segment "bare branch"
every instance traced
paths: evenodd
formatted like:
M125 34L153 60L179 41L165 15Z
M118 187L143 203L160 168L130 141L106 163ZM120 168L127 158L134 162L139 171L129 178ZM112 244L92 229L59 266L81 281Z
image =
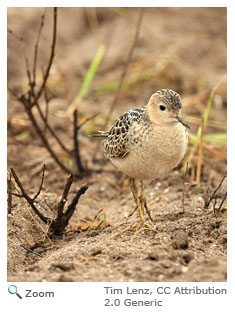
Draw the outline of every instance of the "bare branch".
M62 161L59 160L59 159L50 145L43 132L42 131L35 118L32 111L31 106L27 105L27 98L26 100L24 95L17 99L23 104L28 115L33 125L42 141L50 154L55 161L59 166L61 169L70 174L72 174L71 173L70 169L65 166Z
M13 168L10 168L10 171L15 181L15 186L17 190L20 194L14 194L14 195L19 196L24 198L33 210L42 221L49 226L48 232L52 235L59 235L63 232L74 212L78 203L80 196L85 193L89 186L86 185L82 185L72 200L66 211L64 213L63 211L65 203L66 203L70 188L73 182L73 175L71 174L68 178L61 198L57 206L57 218L53 219L44 216L35 206L34 201L40 193L42 186L44 178L45 168L44 164L43 169L42 177L40 185L39 190L36 195L32 198L27 194L21 182L18 177ZM12 196L13 193L11 192Z
M81 161L80 152L78 137L78 133L77 118L77 109L75 109L73 114L74 128L74 133L73 137L74 141L74 157L76 166L80 174L84 172L84 169Z
M45 125L45 129L48 129L51 134L55 139L57 142L61 147L67 154L70 154L70 151L69 150L63 143L52 128L48 122L47 117L45 117L37 101L35 104L35 106L36 106L40 116Z
M45 147L48 151L51 156L61 169L70 175L73 171L67 166L63 162L57 155L47 139L45 131L47 128L52 136L60 146L68 155L73 157L76 168L75 175L77 177L81 177L81 173L86 172L82 165L80 154L79 144L78 137L78 132L81 127L86 121L82 125L78 126L77 123L77 118L74 118L74 150L70 151L62 141L57 135L50 125L48 121L48 106L49 100L46 86L52 64L54 59L56 42L57 28L57 8L54 8L53 23L53 32L50 55L48 61L45 72L42 72L43 80L36 92L36 88L37 64L38 58L38 47L44 23L46 9L41 17L41 21L38 32L36 42L34 47L33 68L31 74L29 67L29 63L27 58L25 55L26 73L28 78L29 88L27 93L17 97L17 100L23 104L27 114L32 124ZM46 111L46 115L44 115L40 106L39 99L44 91L44 93L47 106ZM43 122L45 126L41 127L38 121L32 108L35 106L39 113L39 115Z
M87 185L82 185L80 189L78 190L76 194L72 200L65 213L64 214L67 219L67 223L73 214L77 204L81 195L85 193L87 191L88 187Z
M42 189L43 184L44 180L44 176L46 167L45 164L43 164L42 175L40 186L38 191L35 195L32 200L35 201L38 196L39 196Z
M46 8L43 13L41 17L41 22L39 28L38 34L36 42L34 49L34 54L33 69L32 71L33 75L32 86L33 88L36 84L36 73L37 63L38 47L39 42L42 30L44 24L44 20L47 9L48 8Z
M48 124L49 108L49 103L51 99L52 98L49 98L47 90L47 89L46 85L44 91L44 96L46 105L45 116L45 126L44 131L46 132L48 128L49 124ZM62 141L61 143L63 144Z
M12 204L12 186L11 177L11 173L8 173L7 176L7 185L8 191L7 200L8 214L11 214Z
M57 219L60 219L62 217L63 213L64 206L67 200L67 197L70 189L73 182L73 175L71 174L67 180L67 182L64 188L64 190L60 200L57 206Z
M226 193L225 193L223 198L217 210L217 213L220 211L224 203L224 202L227 198L227 190Z
M39 99L44 88L46 84L53 61L55 53L56 40L57 28L57 8L54 8L53 28L53 35L51 48L51 52L49 60L46 71L44 75L43 81L39 90L37 93L35 100L35 102Z
M86 186L81 186L81 188L79 189L65 212L60 211L60 215L59 218L54 219L52 223L51 222L50 231L54 234L59 235L63 232L74 212L79 200L80 196L85 193L88 188L88 186L84 185ZM67 193L69 191L71 180L68 179L64 191L65 189ZM68 196L65 194L62 195L66 195L65 197L67 197ZM58 212L57 215L58 217Z
M34 200L28 195L24 189L22 184L19 179L13 168L10 168L11 173L15 180L15 181L21 192L22 197L24 197L33 210L44 223L47 224L50 220L50 218L46 217L38 210L34 204Z
M204 209L208 209L212 200L216 197L216 194L217 192L220 188L224 180L227 176L226 174L221 180L218 186L214 191L213 193L208 200L206 200L204 205Z
M7 192L7 193L19 198L24 198L24 195L12 192L12 191L8 189Z

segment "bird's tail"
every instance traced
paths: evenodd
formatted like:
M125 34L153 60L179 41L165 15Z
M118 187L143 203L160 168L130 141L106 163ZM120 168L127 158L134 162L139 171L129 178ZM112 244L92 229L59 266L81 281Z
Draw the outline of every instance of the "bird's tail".
M90 134L87 136L92 137L108 137L109 132L107 131L98 131L98 133Z

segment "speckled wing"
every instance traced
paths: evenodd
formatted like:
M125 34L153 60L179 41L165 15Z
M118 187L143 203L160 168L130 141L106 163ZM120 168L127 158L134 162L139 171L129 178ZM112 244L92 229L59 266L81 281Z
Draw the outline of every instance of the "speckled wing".
M127 155L129 151L129 130L131 126L135 123L141 123L144 117L145 107L140 107L138 108L132 109L126 112L119 117L113 124L110 130L106 132L102 132L103 136L108 137L102 143L105 156L109 158L118 157L123 157Z

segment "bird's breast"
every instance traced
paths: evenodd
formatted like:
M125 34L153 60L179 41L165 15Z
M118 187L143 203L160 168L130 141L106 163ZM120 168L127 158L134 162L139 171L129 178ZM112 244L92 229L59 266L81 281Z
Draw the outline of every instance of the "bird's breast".
M151 124L151 126L143 123L139 125L137 124L132 127L129 132L129 152L126 157L111 159L115 166L116 166L131 177L138 179L149 180L153 180L170 171L177 166L184 156L187 148L188 136L185 127L177 122L170 127L165 127Z

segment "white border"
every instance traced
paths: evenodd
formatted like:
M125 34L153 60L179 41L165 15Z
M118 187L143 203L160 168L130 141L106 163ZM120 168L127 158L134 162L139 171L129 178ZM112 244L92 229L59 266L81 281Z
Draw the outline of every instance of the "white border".
M62 1L64 0L43 0L39 1L39 0L34 1L28 0L0 0L4 5L10 7L51 7L55 6L60 7L117 7L139 7L144 5L146 7L226 7L230 5L230 1L220 0L212 0L214 1L206 0L189 0L191 1L183 0L148 0L144 1L134 0L112 0L114 1L106 0L99 1L91 0L86 0L88 1L82 0L78 1L74 0Z
M118 0L120 1L115 0L111 1L109 0L95 1L89 0L85 1L83 0L79 1L73 0L64 1L60 0L45 0L37 1L39 0L34 1L28 0L10 0L6 1L2 0L1 2L5 3L6 6L11 7L45 7L43 6L50 7L56 6L59 7L119 7L139 7L144 5L146 7L227 7L230 1L218 0L212 0L214 1L206 0L189 0L191 1L183 0L153 0L155 1L148 0L144 1L132 0Z
M192 1L148 1L130 1L126 0L114 1L67 1L43 0L39 1L1 0L0 3L0 57L1 78L0 83L0 124L1 128L0 143L1 148L0 169L0 177L1 181L0 192L0 273L0 292L2 307L10 311L39 311L46 310L63 311L66 309L75 309L79 311L82 309L98 311L155 311L158 309L162 311L198 311L200 309L203 311L209 310L214 312L219 311L232 311L234 306L233 299L234 289L233 285L235 273L234 264L235 263L233 242L231 238L234 237L234 209L233 205L234 201L234 156L233 140L230 140L231 132L234 133L235 129L233 129L235 112L234 93L234 58L235 52L233 43L235 26L234 23L235 16L234 1L222 1L218 0L210 1ZM6 66L7 55L6 40L7 19L6 12L7 7L31 7L58 6L75 7L94 6L98 7L111 6L125 6L132 7L144 6L149 7L228 7L228 100L229 106L228 123L229 127L228 146L228 157L230 161L228 165L228 220L229 236L228 283L196 283L201 287L227 287L229 294L226 296L195 296L191 295L171 298L169 296L163 299L167 304L162 308L152 308L148 307L144 308L121 308L113 307L107 308L103 307L103 302L105 297L103 287L108 285L118 288L129 286L134 287L148 287L153 288L161 283L44 283L16 283L19 287L19 292L29 288L39 291L49 291L54 290L56 294L56 298L52 299L35 299L20 300L15 296L9 295L7 291L7 287L10 283L6 283L6 235L7 231L6 222L6 157L7 153L6 146L6 105L7 101ZM160 284L166 286L187 285L189 288L195 286L195 283L162 283Z

